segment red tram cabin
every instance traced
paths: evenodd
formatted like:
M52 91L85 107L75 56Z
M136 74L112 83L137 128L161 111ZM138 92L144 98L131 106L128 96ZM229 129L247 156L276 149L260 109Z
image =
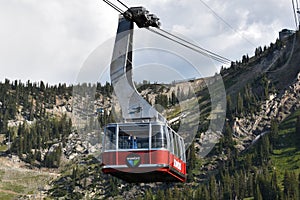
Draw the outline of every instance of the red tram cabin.
M103 166L102 171L129 182L186 182L186 161L184 141L182 137L180 136L165 123L157 122L150 122L144 123L140 122L138 123L116 123L108 125L105 130L103 143L102 164Z

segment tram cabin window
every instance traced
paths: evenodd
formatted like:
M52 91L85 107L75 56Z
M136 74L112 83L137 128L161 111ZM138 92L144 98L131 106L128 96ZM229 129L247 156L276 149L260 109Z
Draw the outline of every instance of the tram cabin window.
M119 143L118 145L119 149L138 149L149 148L149 126L136 126L132 125L134 126L120 126L119 129Z
M164 131L162 126L153 125L152 128L151 146L151 148L167 148L167 140L166 136L165 131Z
M140 149L148 149L149 147L149 137L148 136L146 137L139 137L137 141L137 147Z
M119 130L119 141L118 139L119 145L119 149L126 149L133 148L130 146L133 146L133 137L127 133ZM132 137L132 141L131 139Z
M186 159L185 150L185 146L183 138L181 138L182 149L181 154L182 154L182 158L181 158L185 163Z
M167 132L169 136L170 140L170 144L169 147L170 153L171 151L174 155L174 142L172 130L168 127L167 128Z
M179 152L178 143L177 136L173 131L173 139L174 151L174 155L178 156Z
M106 132L104 140L105 141L104 145L104 149L107 150L115 150L116 148L116 128L114 127L107 127L106 130Z
M182 154L184 151L182 149L183 145L182 144L182 140L181 140L179 135L178 135L174 132L172 130L174 150L174 155L181 159L182 158Z

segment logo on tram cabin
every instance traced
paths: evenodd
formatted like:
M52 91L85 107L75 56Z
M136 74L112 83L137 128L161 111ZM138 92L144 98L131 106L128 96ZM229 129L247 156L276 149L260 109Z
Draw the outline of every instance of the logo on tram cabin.
M137 167L139 166L141 162L141 158L140 155L136 154L129 154L126 158L126 163L128 167Z

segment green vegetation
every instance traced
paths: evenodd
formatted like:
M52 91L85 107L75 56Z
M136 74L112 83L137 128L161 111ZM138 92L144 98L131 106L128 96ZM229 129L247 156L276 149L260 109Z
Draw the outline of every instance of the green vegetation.
M41 166L52 167L58 167L60 163L61 151L62 146L60 144L53 147L53 151L47 153L44 159L42 161L41 154L41 150L47 149L48 150L53 144L57 144L57 140L61 142L63 146L65 145L67 136L71 133L71 120L64 116L60 119L49 117L47 115L42 118L44 119L39 119L35 122L29 126L25 123L18 125L17 130L9 129L8 134L12 136L11 139L12 144L11 147L10 152L16 154L27 162L32 164L36 161L41 162ZM27 156L23 157L24 153Z
M259 47L255 49L255 56L251 58L247 55L242 56L242 61L233 62L229 69L221 68L227 94L226 98L227 104L226 121L224 125L223 136L215 147L206 158L198 158L196 154L201 143L199 137L195 140L187 151L187 163L188 179L187 183L165 183L148 185L129 184L113 177L102 174L100 165L98 160L92 156L82 155L69 162L65 166L61 166L61 156L72 128L71 120L65 115L57 116L48 111L60 104L64 105L70 100L73 87L62 84L51 86L42 82L32 84L29 80L26 84L17 81L0 83L0 153L17 155L31 167L59 168L62 175L52 182L52 187L48 192L49 198L84 199L90 194L95 194L95 199L108 198L123 199L127 191L135 189L134 198L139 199L210 199L215 200L220 199L229 200L237 199L252 200L267 199L278 200L299 199L300 179L300 110L293 113L281 123L273 119L270 127L262 127L270 132L260 138L258 142L246 151L241 153L237 148L238 139L233 130L234 119L257 114L260 110L262 103L267 101L270 94L280 94L281 88L287 87L289 82L281 83L280 75L292 73L264 73L266 69L273 70L279 70L289 56L288 48L281 48L289 45L277 40L275 44L263 48ZM146 98L149 102L149 95L154 95L153 103L166 110L168 119L174 118L188 110L195 110L199 108L200 115L193 116L188 119L192 124L199 121L198 137L208 128L211 105L211 100L207 86L201 85L195 86L196 95L190 89L174 86L175 90L170 90L167 85L152 84L146 81L138 87L139 92L147 90ZM7 170L8 166L5 170L0 167L0 199L13 199L19 195L36 194L38 185L47 183L50 178L49 174L35 173L30 169ZM108 83L103 85L97 83L95 99L101 99L103 108L96 110L101 127L114 121L112 111L103 106L113 106L103 102L112 97L113 87ZM93 86L89 84L84 84L78 88L78 95L87 96L86 90ZM274 62L274 50L283 56ZM211 85L216 93L221 93L221 87ZM11 143L11 149L7 150L8 138ZM270 62L270 67L264 64ZM178 128L179 122L173 128Z
M281 182L284 178L285 171L293 172L299 175L300 171L300 145L299 147L300 139L300 132L296 132L297 128L297 123L299 127L300 109L282 122L279 127L279 133L278 142L274 148L271 158L274 170L278 171L278 177Z
M9 191L12 191L16 193L20 193L20 194L24 192L25 186L16 184L17 183L6 182L8 183L3 184L3 187L2 185L1 189Z
M88 156L86 157L81 157L78 161L68 163L62 170L62 176L58 179L53 182L53 188L49 192L50 197L54 198L63 197L67 199L81 199L85 196L85 192L82 192L75 188L83 189L84 191L95 192L102 194L103 193L102 188L97 187L101 187L101 183L105 182L104 186L107 185L107 190L108 196L114 196L117 190L116 185L110 182L114 180L117 181L117 179L108 179L108 182L106 181L104 176L101 171L101 167L98 160L97 160L92 156ZM91 189L91 191L88 190Z
M8 147L7 149L7 145L0 145L0 152L4 152L7 151Z
M19 196L22 195L33 194L37 194L38 192L38 187L43 186L51 179L53 178L53 175L48 174L48 173L31 170L26 169L22 168L16 168L10 169L9 165L7 166L6 166L9 161L5 159L1 159L1 168L6 169L4 170L0 170L0 199L15 199Z
M17 195L13 194L4 192L0 192L0 199L3 200L11 200L15 199L15 196Z

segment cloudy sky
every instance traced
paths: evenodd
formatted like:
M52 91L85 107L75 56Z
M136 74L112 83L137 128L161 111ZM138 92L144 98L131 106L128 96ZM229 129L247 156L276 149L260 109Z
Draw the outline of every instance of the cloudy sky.
M44 81L53 84L61 82L74 83L85 61L93 51L107 40L115 35L117 27L118 13L100 0L0 0L0 66L1 70L0 77L1 81L7 78L11 80L21 80ZM177 33L191 40L205 48L222 55L232 60L240 59L245 54L253 55L254 50L258 46L268 45L276 40L279 31L284 28L295 29L295 25L291 1L283 0L203 0L151 0L147 1L135 0L122 0L129 6L135 6L142 5L160 17L163 29Z

